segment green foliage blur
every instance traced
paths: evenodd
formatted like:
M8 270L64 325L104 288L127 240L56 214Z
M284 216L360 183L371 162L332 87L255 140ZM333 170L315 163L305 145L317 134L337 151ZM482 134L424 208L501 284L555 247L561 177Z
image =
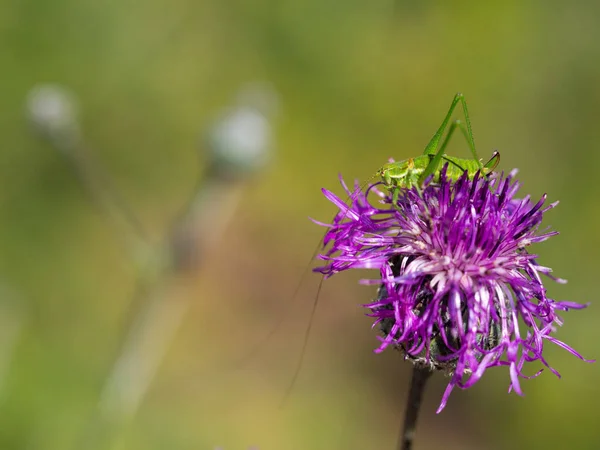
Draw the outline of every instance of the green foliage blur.
M205 163L199 136L245 82L268 81L276 87L282 104L275 121L277 151L267 169L249 183L225 233L197 274L179 279L173 297L192 298L192 304L138 410L102 448L135 450L168 449L279 450L392 449L401 424L410 369L393 351L375 356L376 336L360 306L375 294L350 275L324 283L304 365L283 409L278 406L291 380L319 279L303 272L323 231L308 220L308 216L327 222L334 210L320 193L321 186L340 192L336 174L366 182L389 157L399 160L419 154L438 126L457 90L466 95L478 151L483 159L500 149L502 171L518 167L524 193L562 203L547 215L546 224L562 234L533 249L568 285L547 282L550 298L592 303L588 310L568 312L557 336L589 358L598 358L600 306L595 281L600 240L600 183L597 187L600 137L600 3L592 1L482 2L287 0L175 1L5 0L0 5L0 266L2 330L19 323L12 343L0 345L0 449L54 450L98 448L92 429L100 392L125 336L136 283L135 270L119 241L59 153L30 130L24 112L26 95L37 83L50 82L68 86L79 98L83 131L91 151L157 242L194 189ZM547 344L546 359L564 375L561 381L547 371L538 379L522 382L525 398L507 393L509 371L496 367L469 391L455 391L442 415L434 415L447 381L440 375L432 378L421 413L415 449L600 449L598 365L581 362L556 346ZM451 152L469 158L468 149L458 139ZM279 319L284 322L264 345L259 343ZM292 296L301 279L300 294Z

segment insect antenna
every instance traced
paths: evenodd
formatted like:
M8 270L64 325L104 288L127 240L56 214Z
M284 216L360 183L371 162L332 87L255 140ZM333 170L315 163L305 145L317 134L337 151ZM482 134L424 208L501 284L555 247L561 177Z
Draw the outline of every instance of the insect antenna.
M284 394L280 403L280 408L283 408L287 401L291 393L301 371L301 369L305 357L311 331L318 304L323 283L325 279L325 275L322 275L320 280L315 298L313 302L308 324L305 329L302 343L301 352L294 371L289 385Z
M311 270L311 263L316 257L321 247L321 242L324 238L321 238L304 270L289 302L285 305L283 309L277 316L275 323L263 337L249 351L245 353L243 357L233 364L231 365L230 369L240 369L244 367L250 362L255 359L264 347L279 330L292 305L297 297L307 276ZM316 300L318 298L324 277L323 275L318 287Z
M299 357L289 385L285 392L280 404L280 408L284 407L288 399L299 376L307 351L309 339L317 309L319 301L323 283L325 279L325 275L321 275L321 279L318 286L317 291L312 307L308 323L304 331L302 345ZM346 199L345 204L347 205L356 195L364 190L373 180L377 178L379 171L353 190ZM342 221L348 216L349 208L337 222L338 223ZM333 217L331 222L336 224L336 218L339 213ZM317 252L315 252L312 259L314 259ZM326 236L324 235L321 241ZM320 243L317 251L321 245ZM348 192L350 191L346 188Z
M263 337L255 345L233 364L227 366L226 368L230 370L238 370L243 368L258 356L265 346L279 330L285 318L289 313L291 307L299 294L308 275L311 271L311 264L323 246L323 241L326 233L324 233L312 254L289 301L277 316L275 323ZM304 358L306 351L314 317L315 316L325 276L321 276L310 314L309 321L304 331L300 356L292 378L292 382L286 392L284 399L288 397L299 374ZM358 187L351 192L347 189L348 195L345 202L347 205L351 199L376 177L374 176ZM339 213L338 211L331 219L331 224L335 223ZM343 221L347 217L348 209L337 222Z

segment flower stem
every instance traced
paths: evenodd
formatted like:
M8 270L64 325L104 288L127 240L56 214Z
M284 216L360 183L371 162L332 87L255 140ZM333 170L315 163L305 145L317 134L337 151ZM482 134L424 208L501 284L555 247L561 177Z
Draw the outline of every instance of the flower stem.
M406 409L404 422L402 431L398 441L397 450L411 450L416 428L417 419L426 382L432 373L429 368L421 367L414 365Z

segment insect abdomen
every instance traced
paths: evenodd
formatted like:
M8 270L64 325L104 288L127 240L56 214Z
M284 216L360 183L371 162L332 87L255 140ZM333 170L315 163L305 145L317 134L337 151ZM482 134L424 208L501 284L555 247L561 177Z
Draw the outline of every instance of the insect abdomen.
M434 157L434 155L429 154L399 162L389 163L383 166L377 173L388 187L409 188L413 186L418 185L420 177L428 165ZM441 166L448 164L446 175L449 179L456 181L467 171L470 178L474 177L476 172L481 168L479 164L476 160L458 158L444 155L441 162ZM438 183L441 169L437 169L433 174L433 181Z

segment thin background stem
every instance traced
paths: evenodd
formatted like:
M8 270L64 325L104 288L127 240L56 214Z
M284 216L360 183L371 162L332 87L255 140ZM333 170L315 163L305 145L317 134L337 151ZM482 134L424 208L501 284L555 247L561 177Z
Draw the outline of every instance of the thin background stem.
M207 136L205 148L209 154L207 167L188 202L167 229L165 238L157 246L149 242L141 222L85 146L76 113L76 103L66 90L55 86L42 86L32 91L28 101L30 119L36 130L54 146L68 163L94 203L107 217L135 263L138 274L134 299L118 353L101 389L99 402L77 448L112 448L116 446L126 425L132 420L140 406L161 363L191 304L191 299L180 299L178 294L178 281L183 277L195 274L209 252L218 244L232 217L247 184L253 174L263 167L271 147L271 126L263 111L256 106L240 104L214 125ZM247 139L249 125L254 127L249 139L240 144L240 132ZM254 92L254 101L259 100L257 93L264 97L265 91L249 90L246 94Z
M141 296L139 302L132 312L131 322L118 355L105 381L96 413L85 436L84 445L89 448L113 448L117 443L123 430L136 414L193 300L173 294L177 291L176 276L195 272L207 252L218 243L232 217L243 191L244 183L227 182L209 175L200 186L196 196L192 198L186 208L186 213L181 216L171 228L165 241L165 251L169 253L168 263L151 276L141 278L138 283L138 291Z

